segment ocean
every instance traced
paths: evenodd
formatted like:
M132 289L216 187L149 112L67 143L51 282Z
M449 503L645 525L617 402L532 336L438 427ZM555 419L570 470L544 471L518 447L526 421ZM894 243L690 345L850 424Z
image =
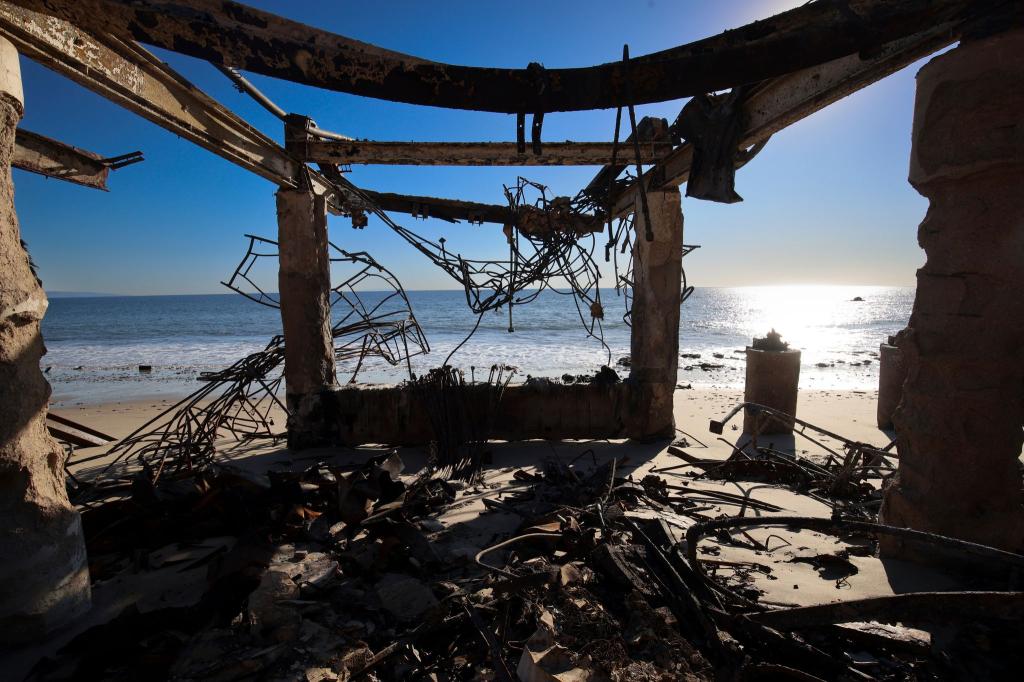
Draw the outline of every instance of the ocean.
M243 356L263 348L280 329L279 312L234 294L223 295L53 298L42 328L48 353L40 360L58 404L82 404L163 396L182 396L198 388L198 373L224 368ZM679 382L697 387L741 388L744 375L743 349L755 335L762 336L772 327L802 353L801 387L809 389L876 390L878 344L907 325L914 296L914 288L851 286L779 286L775 287L698 288L681 308L680 354L701 356L680 358ZM513 308L513 333L509 333L508 310L485 314L475 335L454 356L450 363L483 376L492 364L504 363L518 368L517 378L590 374L606 363L624 375L629 370L616 363L629 354L629 329L622 319L626 302L612 290L602 290L604 343L586 334L572 297L545 290L534 302ZM413 372L421 373L442 363L450 351L464 339L478 319L467 307L463 291L412 291L408 296L432 351L412 359ZM364 363L358 380L369 382L397 382L409 377L406 369L373 358ZM349 362L339 369L339 380L348 382L353 366ZM152 365L151 373L139 373L138 365ZM371 301L380 294L362 294Z

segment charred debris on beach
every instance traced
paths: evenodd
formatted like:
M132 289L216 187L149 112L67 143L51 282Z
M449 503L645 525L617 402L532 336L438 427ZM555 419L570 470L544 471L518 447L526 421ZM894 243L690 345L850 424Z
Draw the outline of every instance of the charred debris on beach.
M693 436L680 437L667 451L680 463L635 473L645 463L582 443L571 456L554 454L539 464L501 469L492 465L480 442L452 441L464 466L454 467L434 449L424 461L408 467L397 450L308 456L268 470L219 460L154 479L145 471L126 478L131 486L107 488L83 506L82 518L95 594L126 593L132 605L82 633L35 667L32 679L507 680L537 681L779 679L945 679L983 671L998 679L1020 664L1021 557L992 548L878 523L879 481L893 473L893 446L877 450L796 418L797 434L820 448L810 457L781 451L766 437L742 436L726 460L694 456L705 445ZM958 588L780 608L762 581L793 582L792 589L842 591L887 538L908 543L943 569ZM828 506L832 516L779 516L785 509L738 486L732 493L701 482L744 482L775 487ZM770 409L743 404L710 428L718 434L740 409ZM814 573L792 573L797 564L814 567Z
M1020 245L1021 135L1021 6L1009 0L823 0L659 53L576 69L467 67L428 61L319 30L245 5L204 0L13 0L0 4L0 242L7 267L0 268L0 458L5 525L0 531L0 639L44 653L29 673L32 679L557 680L820 680L1005 678L1021 671L1024 508L1021 504L1021 257L1006 245ZM919 238L928 260L918 273L914 315L896 342L908 355L896 423L899 453L839 437L759 398L739 406L752 425L724 459L694 456L692 442L672 446L683 467L644 469L643 444L674 439L680 305L693 290L685 278L681 195L733 204L736 170L759 154L773 134L858 90L959 41L918 72L909 181L931 204ZM280 306L283 336L223 371L207 375L200 390L114 446L99 476L63 479L60 447L47 431L48 384L39 369L46 298L19 232L11 166L103 189L110 170L141 159L138 153L107 158L16 128L25 110L19 55L33 59L276 186L279 301L247 289L256 301ZM370 256L333 249L327 237L328 212L365 229L371 216L460 285L474 314L503 311L513 332L516 310L556 283L572 296L584 334L603 342L599 262L610 263L632 333L628 378L605 368L591 381L509 383L509 368L496 364L480 382L443 363L417 378L407 360L428 347L399 284ZM395 102L514 115L515 143L352 140L273 103L237 70ZM567 197L521 177L504 188L505 205L369 191L351 182L351 163L395 165L591 165L601 169L586 187ZM208 61L281 123L279 144L220 104L135 41ZM418 235L391 216L498 225L509 257L465 258L444 239ZM546 115L616 108L611 143L544 142ZM876 585L895 581L915 558L936 575L935 588L833 600L873 567ZM339 386L337 369L375 356L410 369L407 384L391 388ZM221 434L242 440L287 438L286 469L227 461L218 447ZM488 461L493 440L547 440L554 454L502 471ZM425 458L407 471L397 450L370 457L345 447L368 443L428 445ZM761 425L775 423L825 451L809 459L780 446ZM353 291L368 276L389 279L389 310L377 310ZM689 98L674 120L636 117L635 105ZM272 241L252 238L237 288ZM340 258L358 274L332 289L331 266ZM744 483L790 496L787 506L754 496ZM795 605L780 597L780 588L820 597ZM572 441L573 457L559 457L552 441ZM766 353L795 358L770 337ZM277 409L288 416L285 433L269 417ZM601 440L634 440L604 451ZM791 506L819 513L781 516Z

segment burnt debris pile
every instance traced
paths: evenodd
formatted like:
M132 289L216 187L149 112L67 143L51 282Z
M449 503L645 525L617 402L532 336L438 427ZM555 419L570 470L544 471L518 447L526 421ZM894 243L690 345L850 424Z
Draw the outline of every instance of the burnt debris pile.
M448 456L407 465L396 451L297 460L265 472L217 464L184 478L138 478L127 496L85 509L83 519L96 601L119 594L117 617L80 635L35 669L35 679L322 680L550 680L945 679L984 669L995 679L1018 663L1022 557L958 540L876 524L871 502L879 496L847 475L849 461L787 461L770 446L740 447L725 461L695 457L686 438L670 448L682 464L651 469L596 446L527 467L501 469L483 462L480 450L453 434ZM942 591L846 597L852 585L876 569L878 543L900 541L947 568ZM832 507L832 516L784 516L803 500ZM751 493L768 485L783 496L770 502ZM432 378L430 391L443 391L449 378ZM475 471L469 482L452 479L452 471ZM807 593L807 603L787 597Z

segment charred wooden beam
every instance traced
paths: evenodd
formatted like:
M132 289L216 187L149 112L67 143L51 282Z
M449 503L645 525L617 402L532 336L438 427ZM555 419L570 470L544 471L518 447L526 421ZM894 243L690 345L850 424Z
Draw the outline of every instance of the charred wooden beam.
M22 53L91 90L214 153L283 187L298 187L296 176L305 165L291 156L287 151L198 89L142 48L110 36L104 36L102 41L62 21L0 2L0 34L11 39ZM372 211L373 205L361 206L364 196L385 211L407 213L416 217L435 217L450 221L489 222L505 225L511 223L509 207L454 200L361 191L336 171L328 178L309 169L312 179L320 185L319 190L336 193L339 202Z
M297 188L310 179L317 194L328 194L330 211L339 213L345 191L290 156L284 148L199 89L152 54L133 42L110 35L93 35L64 21L0 1L0 35L10 40L23 55L165 129L213 153L282 187Z
M958 40L960 31L959 24L945 23L918 34L882 45L875 52L875 56L868 59L853 55L765 82L754 87L744 103L746 125L739 147L746 149L765 142L773 134L849 95ZM693 147L688 143L676 148L661 161L645 173L642 180L649 191L664 187L681 184L687 181L693 158ZM619 192L612 203L614 215L622 215L632 211L638 185L634 183Z
M592 196L599 196L608 193L612 183L631 162L635 163L635 157L633 153L633 136L632 132L620 146L616 155L616 163L611 165L611 160L599 171L588 185L585 191ZM660 155L659 159L671 151L668 122L662 118L643 117L637 125L637 137L641 145L641 149L651 147L665 153Z
M611 163L613 145L609 143L581 142L544 143L541 154L519 153L515 142L453 142L311 141L303 143L296 157L309 162L340 164L439 166L599 166ZM651 164L659 157L658 150L652 145L645 145L641 150L641 163ZM625 148L620 148L617 155L620 160L627 154ZM661 147L665 153L672 148L666 143Z
M96 37L66 22L5 3L0 3L0 34L12 42L22 54L173 133L279 185L292 186L301 164L290 158L280 146L198 89L150 53L130 41L124 41L112 36Z
M107 190L106 182L110 170L126 166L143 160L141 152L135 152L117 157L106 158L94 153L18 127L16 133L14 155L12 159L12 166L20 169L96 189Z
M472 224L491 223L502 225L517 225L522 229L528 232L527 221L522 220L522 215L518 216L506 205L498 205L443 198L385 193L361 189L361 193L383 211L408 214L416 218L435 218L451 222L465 221ZM584 213L574 216L562 218L568 222L567 228L580 235L603 231L602 216ZM528 206L525 210L540 211Z
M755 622L783 631L810 628L816 628L839 623L870 621L919 625L938 623L946 624L998 620L1020 621L1024 616L1024 591L969 591L965 592L921 592L900 594L777 610L753 614L748 617Z
M362 190L365 195L384 211L408 214L416 218L436 218L451 222L465 221L471 223L494 223L503 225L515 223L513 215L508 205L496 205L450 199L379 192L368 190Z
M139 46L110 36L99 39L65 22L0 2L0 34L11 40L23 54L162 127L282 187L298 188L300 170L305 168L319 193L332 193L333 210L347 212L352 206L365 210L374 210L373 202L379 202L379 209L422 217L430 216L453 221L490 222L504 225L510 223L509 207L445 199L364 192L338 173L315 172L289 154L285 149L215 101ZM364 196L372 205L364 205Z
M513 113L585 110L661 101L696 95L772 78L847 56L871 51L882 45L943 23L1009 6L1014 0L821 0L709 38L630 60L627 74L622 62L583 68L547 69L535 63L523 70L460 66L429 61L337 35L238 3L221 0L15 0L16 4L64 19L95 33L112 33L220 64L319 87L388 100L441 107Z

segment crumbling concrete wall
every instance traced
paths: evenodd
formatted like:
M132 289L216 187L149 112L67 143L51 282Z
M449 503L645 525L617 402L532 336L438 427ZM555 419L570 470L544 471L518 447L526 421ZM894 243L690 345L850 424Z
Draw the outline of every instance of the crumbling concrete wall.
M918 73L910 181L931 203L917 236L928 257L919 272L916 298L909 327L898 339L908 370L903 399L894 417L899 443L899 473L886 496L881 515L886 523L950 535L1017 551L1024 549L1024 512L1019 461L1024 434L1024 214L1024 30L962 43L958 48L934 59Z
M277 192L280 308L285 342L285 377L286 399L290 414L288 421L288 446L299 449L326 443L329 418L322 401L322 393L336 383L330 304L331 285L325 198L310 191L281 189Z
M10 43L0 37L0 520L0 641L17 642L39 637L89 608L90 589L80 517L71 506L66 495L62 447L48 435L44 421L51 389L39 369L39 360L45 351L39 325L48 305L45 294L31 267L27 252L21 242L19 225L15 209L11 165L16 127L23 112L18 54Z
M636 235L633 250L633 297L631 321L631 379L644 389L639 398L645 403L634 416L636 432L629 434L634 437L670 437L674 435L673 396L677 380L682 263L683 221L679 188L647 193L647 198L653 241L647 241L644 234L646 229L640 199L636 203L634 222Z
M482 384L466 386L464 400L467 417L479 424L490 424L488 437L499 440L612 438L627 438L646 422L644 392L633 383L567 385L541 381L528 384L508 386L494 414L487 413L491 388ZM393 445L422 445L436 439L424 401L415 388L407 386L359 386L338 387L325 394L325 401L332 403L335 426L332 441L341 444L387 443Z

